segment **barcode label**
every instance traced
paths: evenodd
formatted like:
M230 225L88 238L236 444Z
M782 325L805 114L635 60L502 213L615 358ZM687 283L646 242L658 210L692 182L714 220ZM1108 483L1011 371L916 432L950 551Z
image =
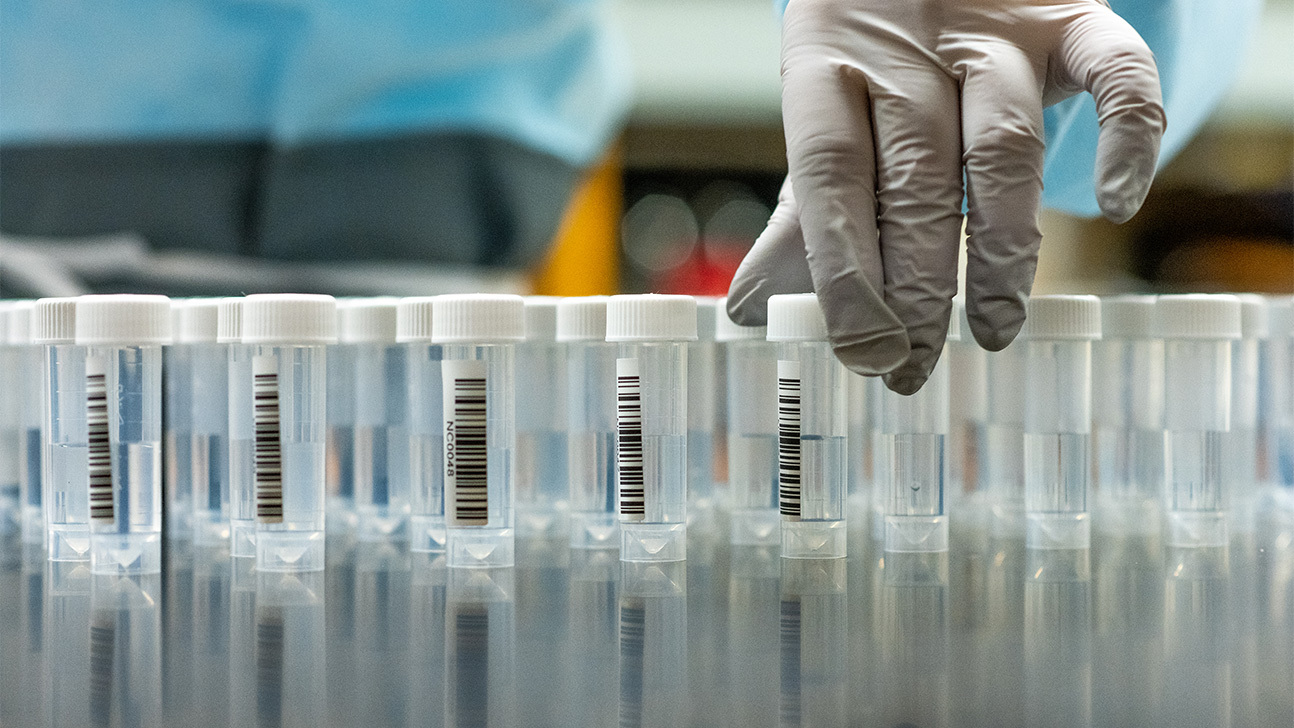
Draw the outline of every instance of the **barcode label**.
M86 359L87 390L88 465L90 516L93 521L110 523L114 521L114 494L105 362L98 356Z
M479 360L445 360L442 365L443 388L445 485L450 524L458 526L483 526L489 523L489 509L487 455L487 385L486 362Z
M253 358L254 469L255 501L257 520L262 523L282 523L284 514L282 446L278 366L276 356L257 356Z
M619 517L621 521L638 522L645 520L646 512L643 453L643 425L639 361L635 357L616 360L617 390L617 461L620 508Z
M801 370L799 361L779 361L777 390L778 400L778 449L780 514L787 520L799 520L801 516Z

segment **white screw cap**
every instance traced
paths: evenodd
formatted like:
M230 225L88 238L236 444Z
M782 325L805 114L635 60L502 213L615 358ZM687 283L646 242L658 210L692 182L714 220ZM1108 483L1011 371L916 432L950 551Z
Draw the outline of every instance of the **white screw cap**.
M436 296L420 296L402 298L397 305L396 341L402 343L430 343L432 338L433 308Z
M36 303L32 335L33 343L42 344L64 345L75 343L76 297L40 298Z
M749 327L743 327L732 321L727 312L727 297L718 300L715 309L715 325L716 329L715 336L717 341L724 342L746 340L765 340L767 336L767 326Z
M196 298L172 302L174 318L174 342L179 343L213 343L218 341L218 312L221 299L213 298Z
M35 301L29 300L16 300L8 303L0 314L6 319L5 334L2 341L10 345L18 346L32 343L32 320L34 315Z
M338 334L340 343L395 343L397 339L397 312L399 299L392 297L375 297L350 299L338 302Z
M432 337L433 343L504 343L524 340L525 334L524 302L520 296L507 294L448 294L436 297L433 306Z
M697 304L697 312L698 322L697 329L698 341L715 341L717 337L717 318L716 311L719 307L720 302L727 299L711 296L699 296L695 297Z
M1154 313L1154 329L1156 337L1168 339L1240 339L1242 331L1240 299L1232 295L1218 294L1161 295L1156 303Z
M525 337L527 341L538 341L551 342L556 340L557 330L557 309L560 298L553 296L545 296L534 295L524 297L525 329Z
M1105 297L1101 299L1101 317L1102 339L1145 339L1154 337L1153 326L1153 314L1157 298L1153 295L1135 294L1128 294Z
M252 294L243 299L242 311L243 325L242 342L246 344L291 345L321 345L337 343L337 326L336 301L332 296L307 294Z
M242 337L242 311L243 297L227 297L219 300L217 314L217 343L234 344L241 343Z
M1025 334L1031 340L1095 340L1101 338L1101 301L1093 295L1042 295L1029 297L1027 308Z
M768 301L767 325L767 337L769 341L826 341L828 338L825 318L815 294L782 294L771 296Z
M82 345L137 346L170 344L172 340L171 321L171 300L165 296L149 295L116 294L112 295L87 295L78 298L75 311L76 343Z
M557 340L562 342L575 341L605 341L607 329L607 307L608 297L603 296L563 298L557 305Z
M607 341L618 342L663 341L697 341L697 325L696 302L693 297L684 295L641 294L637 295L617 295L610 298L607 305Z
M1241 325L1243 338L1267 339L1270 333L1268 303L1263 295L1248 293L1243 294L1235 294L1241 303Z

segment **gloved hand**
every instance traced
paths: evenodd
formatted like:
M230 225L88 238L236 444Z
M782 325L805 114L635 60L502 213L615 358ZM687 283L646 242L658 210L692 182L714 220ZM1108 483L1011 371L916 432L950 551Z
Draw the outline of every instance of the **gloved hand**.
M740 325L763 325L769 295L815 290L823 307L834 351L844 364L859 374L884 374L888 388L909 395L924 383L942 351L956 287L964 172L968 211L967 313L974 338L987 350L998 351L1011 342L1023 324L1042 234L1038 226L1044 155L1043 108L1085 89L1094 96L1101 126L1096 163L1097 199L1106 218L1123 223L1141 206L1152 180L1165 123L1158 74L1151 52L1136 31L1099 0L791 0L783 20L782 101L789 170L775 213L736 274L729 293L729 314Z

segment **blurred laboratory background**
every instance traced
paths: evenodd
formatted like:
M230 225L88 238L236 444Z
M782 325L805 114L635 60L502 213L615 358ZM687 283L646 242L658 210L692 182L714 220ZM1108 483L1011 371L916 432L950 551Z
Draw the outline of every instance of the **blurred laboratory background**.
M330 148L330 134L366 134L364 103L339 92L311 106L280 98L273 145L238 144L152 148L141 157L121 144L87 154L67 137L94 146L96 128L135 123L113 117L99 125L55 123L26 106L47 104L72 114L89 102L57 100L36 82L10 84L1 108L0 289L15 297L124 290L212 296L286 289L357 295L489 290L579 295L647 290L722 295L739 261L767 221L786 167L779 98L779 18L768 0L614 0L555 20L579 29L575 41L604 71L590 80L556 62L548 91L576 110L492 92L524 119L479 119L464 111L464 126L504 127L505 144L478 134L400 137L393 143L347 142ZM1141 213L1124 226L1047 210L1042 217L1044 242L1035 291L1042 293L1201 290L1294 293L1294 232L1291 170L1294 144L1294 1L1265 0L1241 56L1216 61L1239 66L1235 82L1194 138L1161 171ZM14 39L5 54L12 73L37 79L19 63L35 51ZM20 0L9 0L9 38L30 27ZM375 61L363 81L376 83L399 71ZM79 68L74 59L43 73L56 81ZM260 71L277 84L294 83L290 70ZM53 136L57 154L41 156L39 143ZM423 185L433 204L405 192ZM334 68L319 84L348 80ZM179 79L208 93L201 76ZM227 205L245 197L245 208L231 213ZM374 113L393 113L384 97ZM154 176L141 183L127 169ZM326 210L296 216L298 208Z

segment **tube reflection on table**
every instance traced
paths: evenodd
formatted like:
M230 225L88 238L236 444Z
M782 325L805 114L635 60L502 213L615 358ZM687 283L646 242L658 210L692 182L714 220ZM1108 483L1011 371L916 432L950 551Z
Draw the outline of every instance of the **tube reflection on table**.
M1073 726L1092 726L1092 682L1090 553L1088 549L1028 549L1024 589L1025 725Z
M1224 547L1167 548L1165 562L1163 657L1165 673L1163 696L1159 703L1159 713L1165 725L1226 727L1231 725L1231 664L1227 634L1232 628L1228 606L1229 568L1228 548Z
M255 642L255 693L242 698L255 704L256 726L316 728L326 722L327 653L325 626L324 574L317 572L258 572L257 577L254 638Z
M687 620L687 562L623 562L619 606L620 707L618 724L625 728L681 725L687 713L688 690L685 679L688 661Z
M780 688L779 718L781 726L844 725L847 713L847 656L848 634L846 561L839 559L783 559L781 567L781 596L779 612Z
M514 568L450 569L445 619L445 725L457 728L517 725L515 660L516 646Z
M158 574L125 576L97 575L93 577L88 638L89 643L90 689L88 693L90 721L93 726L118 727L160 725L162 720L161 631L160 597L162 577Z
M875 668L881 691L879 707L884 725L948 726L949 720L948 552L885 552L879 588L877 618L880 642L879 661Z

